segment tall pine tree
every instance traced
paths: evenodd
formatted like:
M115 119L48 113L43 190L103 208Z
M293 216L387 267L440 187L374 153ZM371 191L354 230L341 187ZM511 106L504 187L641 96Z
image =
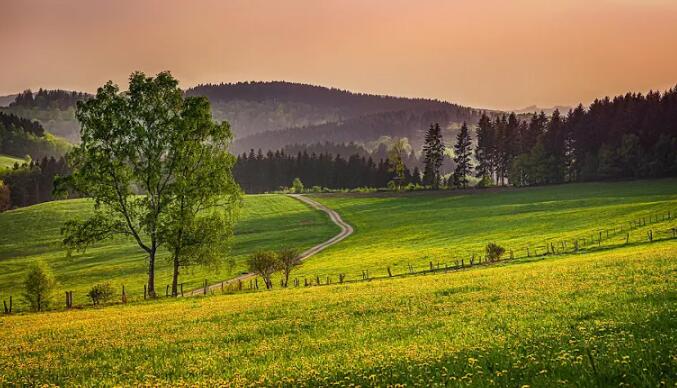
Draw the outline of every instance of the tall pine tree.
M445 148L440 127L438 123L431 125L425 136L425 142L423 147L424 159L424 167L423 184L432 186L433 189L438 189L440 182L440 170L444 157Z
M454 161L456 165L453 176L454 185L461 187L466 188L468 184L468 178L471 174L472 167L471 162L472 145L470 136L468 130L467 124L464 122L457 136L457 141L454 147L455 154Z

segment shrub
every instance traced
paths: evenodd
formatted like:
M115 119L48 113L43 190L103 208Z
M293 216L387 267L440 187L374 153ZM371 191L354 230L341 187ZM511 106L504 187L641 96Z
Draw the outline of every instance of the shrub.
M56 281L53 274L47 265L42 262L36 262L30 266L24 282L24 298L33 311L42 311L48 308L53 301L54 290L56 285Z
M485 188L493 186L493 183L491 177L487 176L483 176L482 178L476 185L477 188Z
M492 242L492 243L487 244L486 249L486 251L487 259L493 262L499 260L501 256L505 253L505 249L503 247Z
M92 302L95 306L100 304L100 303L109 301L113 296L114 292L112 286L107 282L105 283L100 283L93 286L88 293L88 295Z
M294 193L302 193L304 190L304 186L301 180L298 177L294 179L292 183L292 188Z

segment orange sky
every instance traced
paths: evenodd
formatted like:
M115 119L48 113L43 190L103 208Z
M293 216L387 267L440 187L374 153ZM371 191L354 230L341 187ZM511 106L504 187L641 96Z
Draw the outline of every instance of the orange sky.
M476 107L511 109L534 104L545 107L560 104L586 103L599 96L672 87L677 84L677 0L446 0L297 0L178 1L170 0L60 1L0 0L0 95L38 87L75 89L90 91L110 79L123 84L131 71L138 69L151 74L168 68L188 87L201 82L225 82L245 80L288 80L374 93L438 98Z

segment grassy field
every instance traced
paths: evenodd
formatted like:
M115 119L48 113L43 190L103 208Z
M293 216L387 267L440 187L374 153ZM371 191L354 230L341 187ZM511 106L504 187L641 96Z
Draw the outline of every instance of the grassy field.
M0 154L0 174L3 170L7 170L13 168L14 164L17 163L20 165L26 162L24 159L19 158L11 156Z
M69 200L41 204L0 214L0 295L0 299L7 299L10 293L18 303L24 272L29 262L40 259L48 263L55 272L61 290L73 290L75 304L87 302L85 295L91 286L99 281L108 280L118 289L124 284L129 294L139 297L143 295L143 285L147 281L145 255L131 240L123 239L101 243L89 249L83 254L74 253L69 259L61 243L60 229L68 218L83 217L91 211L92 203L87 200ZM236 236L232 250L229 254L236 260L232 269L225 265L220 268L197 268L182 275L186 290L198 287L205 278L217 281L232 277L244 271L244 257L257 249L275 249L287 244L302 248L308 248L333 236L339 229L323 214L290 197L275 195L253 195L245 197L244 204L236 230ZM171 269L164 252L160 256L156 284L160 293L164 293L164 287L171 282Z
M647 226L631 231L630 242L646 241L648 229L661 230L664 235L668 228L677 226L677 179L609 183L588 183L456 195L452 192L429 193L421 192L401 194L342 194L314 195L314 199L337 211L356 230L352 236L314 257L297 272L296 276L313 278L318 274L322 280L328 274L335 279L339 273L345 273L348 279L360 278L363 270L368 270L371 275L384 275L389 265L395 273L405 272L409 264L422 270L430 263L452 263L463 258L466 263L473 254L479 256L488 242L494 242L514 251L515 256L526 256L526 248L530 246L531 255L537 247L543 254L545 245L551 242L559 248L562 240L569 240L567 248L572 249L571 239L578 237L597 239L600 230L606 238L605 230L622 225L627 229L631 220L646 218ZM665 216L670 210L672 220L648 225L651 215ZM618 244L625 241L625 233L619 233L603 244Z
M36 385L46 383L72 385L203 384L319 386L344 385L382 386L398 383L414 386L524 386L673 386L677 381L677 291L675 287L677 244L669 241L591 253L522 261L446 274L407 277L351 284L142 303L84 310L1 317L0 326L5 340L0 341L0 385Z

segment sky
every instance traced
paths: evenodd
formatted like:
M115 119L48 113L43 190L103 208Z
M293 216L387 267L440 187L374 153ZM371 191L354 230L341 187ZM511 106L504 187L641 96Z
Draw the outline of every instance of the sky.
M360 92L440 99L475 107L494 109L519 109L533 104L542 107L588 103L598 97L634 91L663 90L677 86L677 0L257 0L187 1L169 0L0 0L0 96L31 88L60 88L92 92L110 79L124 87L131 71L140 70L150 74L169 69L180 81L183 89L197 84L257 80L283 80L336 87Z

